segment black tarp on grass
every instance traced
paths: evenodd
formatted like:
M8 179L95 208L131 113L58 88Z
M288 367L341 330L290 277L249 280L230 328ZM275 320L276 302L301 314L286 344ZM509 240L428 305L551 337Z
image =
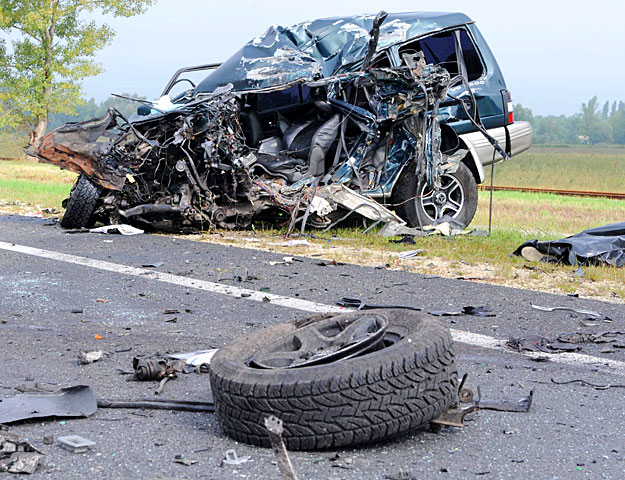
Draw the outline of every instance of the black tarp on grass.
M539 241L535 239L525 242L515 250L514 255L521 255L521 250L526 247L534 247L542 254L564 264L573 265L598 265L605 264L620 267L625 266L625 221L585 230L575 235L563 239L552 241Z

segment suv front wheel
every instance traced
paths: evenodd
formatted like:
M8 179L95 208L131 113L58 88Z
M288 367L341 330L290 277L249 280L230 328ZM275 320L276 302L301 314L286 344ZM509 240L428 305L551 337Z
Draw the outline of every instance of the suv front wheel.
M93 217L102 189L83 175L80 175L70 193L69 197L64 205L65 212L60 222L61 227L71 229L84 228L92 226L93 222Z
M477 185L471 171L464 163L460 163L458 170L452 174L442 174L441 179L441 189L436 191L425 183L421 185L419 195L417 195L418 181L413 169L409 167L402 175L395 188L393 203L397 205L396 212L402 218L412 227L418 227L420 223L424 225L430 225L445 215L452 217L466 226L471 222L477 209L478 197Z

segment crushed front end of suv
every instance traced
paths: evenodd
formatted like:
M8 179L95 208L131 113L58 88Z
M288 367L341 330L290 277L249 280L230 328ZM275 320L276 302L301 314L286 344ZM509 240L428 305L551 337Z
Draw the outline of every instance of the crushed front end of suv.
M499 159L509 157L511 145L502 145L488 132L489 125L502 128L511 123L509 95L489 51L475 47L483 40L471 21L462 14L411 13L390 15L381 14L319 20L286 28L274 26L242 48L223 64L181 69L169 83L160 102L141 106L137 114L128 119L113 108L96 120L67 124L50 132L26 151L32 156L80 174L67 202L61 225L70 228L86 227L97 221L107 224L128 223L156 230L186 232L219 228L246 228L257 218L273 218L289 226L326 228L355 213L373 221L421 226L449 216L466 226L472 219L477 205L477 186L481 165L472 144L462 140L462 133L480 132ZM198 86L179 75L204 67L212 69ZM172 99L166 96L174 84L187 81L192 87ZM495 102L485 86L489 73L499 101Z

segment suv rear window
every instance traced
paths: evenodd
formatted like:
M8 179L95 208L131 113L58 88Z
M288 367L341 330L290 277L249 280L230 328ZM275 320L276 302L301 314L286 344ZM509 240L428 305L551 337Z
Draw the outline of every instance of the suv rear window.
M433 64L440 65L447 69L452 77L458 74L459 70L456 55L454 32L449 31L427 37L404 44L399 50L400 58L403 53L415 52L421 50L423 51L428 64ZM467 71L468 80L471 81L478 79L483 75L484 71L480 58L472 41L465 30L459 30L463 55Z

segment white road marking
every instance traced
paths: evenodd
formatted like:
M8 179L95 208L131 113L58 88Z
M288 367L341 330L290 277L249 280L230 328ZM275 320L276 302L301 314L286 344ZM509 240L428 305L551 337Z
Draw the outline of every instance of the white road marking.
M155 271L150 269L134 267L83 257L4 242L0 242L0 249L12 251L35 256L122 274L140 277L185 287L236 297L243 297L247 299L261 302L269 300L272 304L310 312L340 312L346 309L336 306L329 306L324 304L263 292L196 279Z
M484 335L455 329L451 329L452 336L455 341L469 345L501 351L508 353L515 353L522 356L534 358L542 358L546 357L552 362L590 368L595 369L603 373L613 374L621 376L625 376L625 362L583 354L570 352L554 353L554 354L539 352L524 352L521 354L509 350L505 345L507 341Z
M52 251L15 244L0 241L0 249L102 270L154 280L189 288L262 302L268 299L272 304L308 312L344 312L349 310L341 307L328 305L321 303L232 286L160 272L144 268L140 268ZM604 373L625 376L625 362L576 353L564 353L552 354L527 352L522 356L535 357L547 357L553 362L584 367L590 367ZM494 337L460 330L452 329L451 331L454 341L482 348L490 349L513 354L505 345L506 341Z

